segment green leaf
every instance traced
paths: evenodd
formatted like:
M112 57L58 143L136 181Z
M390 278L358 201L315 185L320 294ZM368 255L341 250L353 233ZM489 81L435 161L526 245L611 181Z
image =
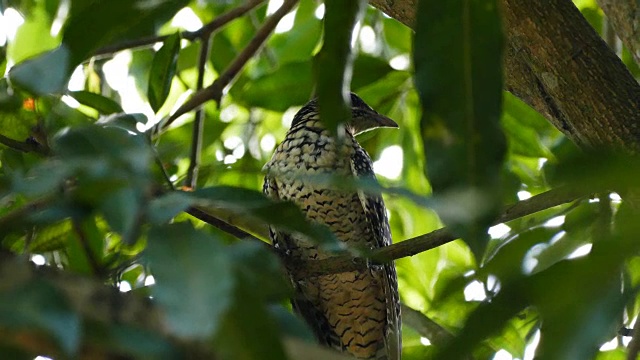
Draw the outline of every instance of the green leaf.
M303 62L295 62L284 64L272 73L267 74L247 83L241 90L238 90L234 96L238 101L249 107L260 107L276 111L283 112L292 106L298 105L302 105L309 101L313 89L311 64L308 60ZM279 96L272 96L277 93Z
M455 194L447 198L455 201L476 199L484 205L482 211L465 213L463 207L457 207L463 213L439 213L445 223L465 240L479 260L482 256L488 240L487 229L500 210L501 205L500 186L502 164L506 151L504 136L500 128L500 119L502 96L502 36L498 2L494 0L473 1L465 0L440 1L436 0L419 1L414 51L416 73L415 79L422 106L421 132L423 139L428 175L435 194L439 196Z
M175 191L156 198L149 203L147 214L150 222L156 224L161 224L167 222L188 208L195 200L187 193Z
M60 41L51 35L51 25L53 18L48 15L40 2L26 18L24 23L17 28L15 36L7 50L7 56L13 63L17 64L27 59L44 52L51 50L59 45Z
M81 104L88 106L97 110L101 114L107 115L115 113L120 113L124 111L119 104L111 99L101 95L87 91L75 91L70 93L70 96L77 100Z
M64 352L70 355L76 352L80 343L80 336L81 324L79 316L72 310L68 301L56 288L43 280L33 280L18 287L0 290L0 323L9 328L20 329L38 329L44 331L56 340ZM20 263L15 265L19 267Z
M41 55L18 64L12 68L9 73L9 77L12 83L29 92L39 96L52 93L59 93L63 91L66 86L71 70L73 66L70 51L64 44L57 48Z
M63 43L67 45L71 52L71 64L77 65L88 57L96 50L103 46L130 39L154 35L158 27L171 18L179 10L188 4L188 0L160 0L156 1L134 0L113 0L107 1L91 0L79 1L72 1L71 12L63 30Z
M156 112L162 107L170 91L172 81L176 71L177 61L180 49L180 35L176 33L167 38L164 42L162 47L155 55L152 64L149 76L149 82L147 92L148 99L152 109Z
M105 127L113 127L123 129L129 131L127 132L139 133L138 124L146 124L148 120L144 114L138 113L127 114L125 113L117 113L102 118L97 121L96 124L101 125Z
M148 245L145 255L156 281L152 289L152 294L165 313L167 325L177 336L204 338L215 332L218 328L222 318L233 302L233 294L236 284L231 259L218 239L196 230L188 223L179 223L152 228L148 235Z
M351 83L352 89L356 90L371 84L377 81L385 76L393 70L390 66L387 61L376 57L361 54L354 60L353 67L353 77Z
M110 193L102 199L99 207L105 219L113 230L120 234L128 242L135 240L136 225L139 220L139 214L141 210L143 201L141 195L136 188L126 186Z
M325 0L325 7L323 47L314 59L314 72L321 120L330 131L335 133L339 125L351 119L349 88L351 78L353 57L351 53L351 40L353 28L361 17L367 1L359 0L345 2L341 0Z
M205 201L210 205L236 213L253 217L282 230L304 234L317 243L322 245L328 250L335 251L344 250L344 246L327 227L309 222L298 207L294 204L289 202L275 202L267 198L260 192L248 189L226 186L219 186L196 190L192 194L197 198Z

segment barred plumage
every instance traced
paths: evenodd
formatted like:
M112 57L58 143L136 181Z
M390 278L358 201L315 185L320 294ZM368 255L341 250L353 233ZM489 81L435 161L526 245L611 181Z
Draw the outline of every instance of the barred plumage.
M266 173L264 191L270 198L293 201L300 207L310 220L327 225L340 240L351 246L372 249L390 245L391 238L385 206L380 195L365 194L361 191L347 191L335 189L319 182L313 182L309 175L333 175L375 179L371 159L355 140L354 135L378 127L398 127L393 121L377 113L352 93L352 120L346 127L345 135L337 141L323 126L319 119L316 100L312 100L297 113L284 141L278 146L272 158L265 166ZM392 263L363 270L315 277L295 282L296 296L292 301L293 307L311 327L320 343L349 353L358 358L369 359L399 359L401 347L400 310L395 268ZM270 236L275 247L296 259L322 259L330 256L303 238L271 229Z

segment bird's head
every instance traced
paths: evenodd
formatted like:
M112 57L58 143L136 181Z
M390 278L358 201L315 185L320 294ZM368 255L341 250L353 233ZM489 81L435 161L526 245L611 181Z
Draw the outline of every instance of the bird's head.
M351 103L352 119L346 124L346 128L353 136L380 127L386 127L397 128L398 124L391 119L377 112L368 105L359 97L352 92L350 97ZM319 112L317 99L313 99L302 108L296 115L292 123L292 127L296 124L319 116Z
M352 117L350 122L346 124L349 131L354 135L365 132L369 130L381 127L386 127L397 128L398 124L391 119L377 112L368 105L359 97L355 94L351 92L351 103Z

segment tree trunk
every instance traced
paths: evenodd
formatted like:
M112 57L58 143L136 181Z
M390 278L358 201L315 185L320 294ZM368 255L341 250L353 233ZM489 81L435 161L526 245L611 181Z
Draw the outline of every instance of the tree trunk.
M502 0L504 28L506 38L505 61L505 88L520 98L545 116L563 133L581 147L604 146L620 148L633 153L640 151L640 87L626 67L588 23L570 0ZM371 4L407 26L414 27L417 0L370 0Z

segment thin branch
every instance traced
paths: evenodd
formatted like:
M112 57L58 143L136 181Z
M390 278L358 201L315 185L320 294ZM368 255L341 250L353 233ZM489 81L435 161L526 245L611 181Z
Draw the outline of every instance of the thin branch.
M203 136L205 111L200 107L195 114L195 120L193 126L190 161L185 184L193 189L197 188L197 181L200 162L201 164L201 153ZM205 35L202 39L198 65L198 75L196 88L198 92L203 88L206 66L209 56L211 43L211 39L209 35Z
M239 239L247 239L262 243L268 246L268 244L262 241L245 231L237 227L222 220L200 208L196 207L190 207L186 212L194 217L223 231Z
M230 65L213 84L202 90L198 91L161 125L161 129L165 129L174 121L181 116L199 107L209 100L212 100L219 104L224 88L231 83L240 71L262 46L273 31L281 19L297 4L298 0L285 0L282 6L271 16L267 19L249 43Z
M242 16L266 0L249 0L244 4L233 9L219 16L196 31L190 32L188 31L181 33L181 38L189 40L203 39L208 37L214 32L233 20ZM94 56L109 55L123 50L144 47L148 47L156 43L163 42L169 35L162 35L127 41L117 44L108 46L101 48L94 52Z
M23 142L15 140L0 134L0 144L4 145L12 149L23 152L33 152L37 153L41 155L48 155L48 149L44 148L41 144L30 138L27 141Z
M298 262L288 264L294 274L299 278L306 278L320 275L365 269L370 263L383 264L397 259L414 255L440 246L458 239L449 229L445 227L423 235L400 242L387 247L374 250L367 258L361 257L355 258L347 255L343 256L337 256L321 260ZM567 203L584 195L574 190L563 188L554 189L519 202L507 208L494 224L506 222L556 206Z

